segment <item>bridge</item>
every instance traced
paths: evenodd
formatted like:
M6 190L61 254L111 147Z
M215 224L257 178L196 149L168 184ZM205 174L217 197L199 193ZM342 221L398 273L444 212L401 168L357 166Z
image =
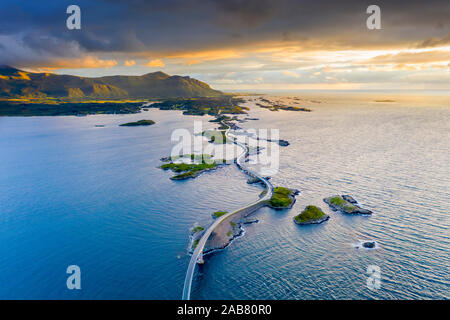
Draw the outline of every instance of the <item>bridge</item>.
M273 191L273 185L264 177L263 177L256 172L247 168L245 165L246 158L249 154L249 147L233 139L234 143L243 149L243 151L236 159L236 163L241 170L243 170L246 174L259 179L265 184L266 194L258 200L244 207L232 212L226 214L215 219L214 223L207 228L195 248L190 260L185 279L182 297L183 300L189 300L191 291L192 282L194 275L196 264L203 262L203 252L205 244L212 233L217 226L230 217L245 210L255 210L263 206L265 201L271 198ZM225 133L228 139L229 130L228 128Z

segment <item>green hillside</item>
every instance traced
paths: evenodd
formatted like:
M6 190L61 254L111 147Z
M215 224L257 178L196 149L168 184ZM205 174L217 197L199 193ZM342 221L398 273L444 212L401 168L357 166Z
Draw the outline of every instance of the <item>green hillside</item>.
M69 75L60 75L49 73L35 73L27 72L7 66L0 66L0 98L18 99L23 98L44 98L105 99L131 99L154 98L168 98L213 97L222 96L221 92L210 88L207 84L189 77L170 76L162 72L149 73L141 76L110 76L94 78L81 77Z

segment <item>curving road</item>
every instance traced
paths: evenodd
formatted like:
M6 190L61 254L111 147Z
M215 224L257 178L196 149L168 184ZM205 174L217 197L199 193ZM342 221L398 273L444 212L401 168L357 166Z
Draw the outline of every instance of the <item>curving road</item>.
M189 300L190 298L191 287L197 261L201 261L204 247L211 234L217 226L231 216L254 205L271 198L273 191L273 185L264 177L263 177L256 172L245 167L245 160L246 156L249 152L249 148L247 146L232 139L234 143L242 148L243 152L236 158L236 162L241 169L247 174L253 177L257 177L264 182L267 192L262 198L244 207L215 219L214 223L208 227L200 239L193 253L188 267L184 284L182 299L185 300ZM227 129L225 134L228 139L230 129Z

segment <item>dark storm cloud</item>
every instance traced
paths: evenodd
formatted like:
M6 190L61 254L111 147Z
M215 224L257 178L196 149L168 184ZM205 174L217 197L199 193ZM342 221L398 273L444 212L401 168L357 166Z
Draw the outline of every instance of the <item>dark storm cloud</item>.
M409 44L414 47L434 46L438 43L448 43L450 2L434 0L424 1L415 0L405 1L376 1L382 11L382 31L369 31L365 26L367 6L376 2L361 0L342 1L306 0L183 0L137 0L121 1L117 0L37 1L3 0L0 5L0 56L0 60L7 63L39 63L58 58L78 56L84 54L108 52L138 54L148 52L180 52L192 50L214 50L231 47L250 46L255 43L268 42L294 42L306 44L329 46L334 45L342 48L394 46L400 44ZM82 8L82 30L68 31L65 25L67 6L76 3Z

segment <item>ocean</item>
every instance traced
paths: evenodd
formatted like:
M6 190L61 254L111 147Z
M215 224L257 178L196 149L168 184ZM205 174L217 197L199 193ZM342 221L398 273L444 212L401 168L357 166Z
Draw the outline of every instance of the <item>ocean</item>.
M450 299L450 235L449 202L450 198L450 100L448 96L434 95L298 93L278 96L273 99L310 108L312 112L268 111L248 101L249 115L239 115L258 119L237 125L249 129L279 129L280 138L290 142L289 146L280 148L279 171L270 179L274 185L295 188L301 191L292 209L280 211L264 208L251 215L260 222L245 226L245 233L225 249L206 256L205 264L197 268L191 298L196 299ZM189 229L196 223L204 225L210 222L212 211L237 209L257 199L262 187L246 184L248 178L233 163L186 181L170 181L172 173L158 168L161 158L169 155L174 144L171 140L172 131L179 128L193 129L194 121L202 121L204 129L214 127L210 116L183 116L180 111L164 111L151 109L140 114L75 117L1 117L0 125L0 299L180 299L188 262ZM364 206L374 212L372 216L350 216L331 211L321 199L336 194L350 194ZM291 220L309 204L317 205L332 217L320 225L298 226ZM68 265L78 265L81 270L81 290L69 290L66 285ZM378 289L368 286L369 266L379 267L380 280ZM122 123L150 118L157 123L149 127L118 127ZM369 250L355 247L361 239L377 241L377 249ZM392 99L396 102L374 102L379 99Z

